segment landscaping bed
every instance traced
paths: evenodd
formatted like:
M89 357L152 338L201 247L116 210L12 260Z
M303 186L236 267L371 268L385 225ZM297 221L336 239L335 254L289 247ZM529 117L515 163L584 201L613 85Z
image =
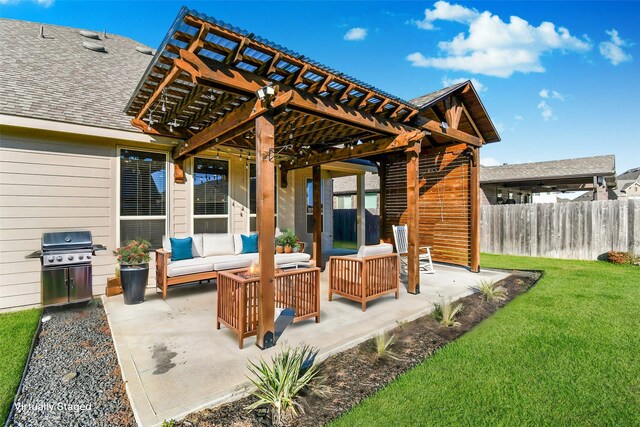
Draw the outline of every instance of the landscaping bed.
M456 301L463 304L464 309L457 319L460 325L456 327L446 328L429 316L405 323L401 323L388 335L394 335L395 341L391 348L397 358L379 358L372 339L353 348L330 357L321 364L321 374L324 378L323 383L327 386L322 395L313 393L303 397L304 412L294 421L293 425L302 426L314 426L326 424L388 384L402 373L417 365L434 352L465 333L493 313L500 307L531 287L541 275L536 272L513 271L510 276L496 284L505 288L505 300L487 302L480 293L475 293ZM225 405L191 414L175 425L182 426L204 425L211 426L230 426L234 425L251 426L271 425L271 417L266 410L247 413L245 407L254 402L255 398L250 396Z
M46 309L43 314L42 327L27 370L20 395L16 398L11 426L59 426L63 425L86 426L129 426L136 425L129 404L104 310L100 302L96 301L67 307Z

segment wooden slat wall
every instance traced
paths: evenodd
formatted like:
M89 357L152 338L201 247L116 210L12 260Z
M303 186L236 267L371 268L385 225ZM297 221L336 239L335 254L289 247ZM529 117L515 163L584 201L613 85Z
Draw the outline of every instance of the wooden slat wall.
M470 241L470 176L469 159L464 153L466 146L462 144L453 146L423 149L420 158L420 245L432 245L432 258L436 261L469 266L471 254ZM406 157L402 155L387 162L385 199L386 219L384 226L384 236L392 238L392 225L407 223L406 206Z

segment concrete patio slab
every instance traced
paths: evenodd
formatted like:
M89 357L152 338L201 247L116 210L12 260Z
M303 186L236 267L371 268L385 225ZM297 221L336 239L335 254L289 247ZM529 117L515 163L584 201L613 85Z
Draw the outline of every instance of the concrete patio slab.
M395 327L399 321L413 320L432 311L433 303L443 297L457 299L472 293L471 287L481 280L501 280L509 275L503 272L486 270L479 274L457 267L437 265L435 274L421 274L421 295L409 295L403 287L398 301L391 296L381 298L368 304L366 313L361 312L359 304L335 296L333 303L327 300L328 277L326 272L321 275L321 323L310 320L289 326L275 348L263 352L255 346L255 337L247 338L243 351L238 348L236 336L227 329L216 330L216 285L190 285L171 289L165 302L152 290L148 290L144 304L125 306L121 295L103 299L133 410L139 426L154 426L166 419L178 419L196 410L233 400L250 392L246 364L249 359L256 361L261 357L268 358L284 344L295 346L303 343L318 347L321 360L335 353L354 346L385 330Z

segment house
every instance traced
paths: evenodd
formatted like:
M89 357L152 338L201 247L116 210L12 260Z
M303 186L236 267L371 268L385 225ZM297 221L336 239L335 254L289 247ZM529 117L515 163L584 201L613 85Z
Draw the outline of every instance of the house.
M92 232L94 241L109 248L93 260L93 293L101 294L117 263L110 251L129 239L143 237L159 248L162 236L196 233L244 233L259 229L262 236L272 234L275 227L293 229L320 261L321 248L331 246L331 215L323 214L331 204L331 178L371 171L372 166L347 162L360 157L374 163L381 174L383 237L391 240L391 224L408 223L413 232L409 237L412 245L433 244L434 259L479 269L479 200L478 171L479 147L500 139L471 82L464 82L406 102L277 45L183 7L157 52L126 37L8 19L0 20L0 60L3 65L0 93L1 134L0 212L1 234L0 309L38 305L41 298L40 261L25 257L39 246L44 231L86 229ZM414 250L409 267L409 292L419 292L417 255ZM261 278L273 273L266 262L272 255L261 252ZM154 281L152 264L150 282Z
M567 192L588 190L593 200L606 200L612 198L613 190L616 186L615 165L615 156L611 155L518 164L506 164L498 166L481 166L480 181L482 197L482 204L514 204L538 202L557 202L559 196Z
M628 170L617 177L617 187L614 191L618 199L640 199L640 167Z

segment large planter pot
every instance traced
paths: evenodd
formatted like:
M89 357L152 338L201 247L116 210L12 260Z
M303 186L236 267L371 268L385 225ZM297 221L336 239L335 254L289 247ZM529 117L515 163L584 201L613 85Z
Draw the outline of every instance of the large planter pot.
M120 278L125 304L129 305L143 303L149 274L148 263L131 265L121 264L120 273Z

